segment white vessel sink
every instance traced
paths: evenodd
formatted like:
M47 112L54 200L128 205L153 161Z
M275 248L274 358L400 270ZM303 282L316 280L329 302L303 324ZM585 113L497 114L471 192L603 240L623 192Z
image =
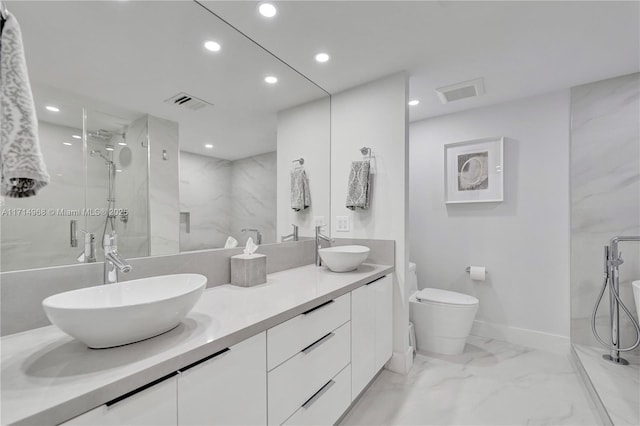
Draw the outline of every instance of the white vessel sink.
M177 274L171 275L159 276L85 288L50 296L42 302L45 313L51 322L63 331L84 343L91 348L105 348L123 345L146 339L166 332L177 326L203 294L207 281L205 276L197 274Z
M370 250L369 247L357 245L348 245L346 246L340 246L324 248L317 250L324 264L332 271L337 272L345 272L354 270L365 261L369 254Z

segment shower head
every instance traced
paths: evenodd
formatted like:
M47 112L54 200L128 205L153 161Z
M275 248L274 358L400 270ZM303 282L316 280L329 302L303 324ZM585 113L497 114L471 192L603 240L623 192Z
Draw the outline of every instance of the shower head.
M114 164L114 162L105 155L102 151L98 150L91 150L90 152L90 156L93 157L98 156L105 160L106 164Z

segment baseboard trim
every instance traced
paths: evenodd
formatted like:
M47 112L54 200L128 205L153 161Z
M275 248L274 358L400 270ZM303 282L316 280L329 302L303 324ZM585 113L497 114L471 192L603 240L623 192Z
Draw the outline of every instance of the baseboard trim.
M570 354L570 340L568 337L540 332L538 331L507 326L483 321L475 320L470 334L481 337L494 339L550 352L566 355Z
M405 353L393 352L391 359L385 364L384 368L393 372L400 374L406 375L410 370L413 364L413 347L408 347Z

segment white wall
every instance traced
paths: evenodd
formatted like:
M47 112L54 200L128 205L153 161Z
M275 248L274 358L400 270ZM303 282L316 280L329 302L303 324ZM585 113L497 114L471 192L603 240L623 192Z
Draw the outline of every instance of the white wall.
M563 350L568 347L569 321L569 90L433 118L411 124L410 133L410 234L411 260L416 262L420 288L435 287L471 294L479 298L480 304L473 333L534 346ZM493 203L445 205L444 200L444 144L494 136L504 136L504 203ZM472 282L465 270L468 265L483 265L489 270L486 282Z
M408 208L407 117L407 82L405 74L398 74L333 95L331 101L331 236L338 238L363 238L396 240L396 271L394 275L394 356L388 366L395 371L406 372L411 367L412 357L407 355L408 345L408 305L405 287L405 278L408 267L406 232ZM372 162L372 193L369 210L350 211L345 206L347 185L351 162L362 158L360 148L364 146L371 147L374 158ZM351 230L347 232L336 232L336 216L350 216Z
M314 216L324 216L325 223L329 224L330 206L330 131L331 127L330 102L328 97L279 112L278 116L277 139L277 231L276 236L278 243L281 236L291 234L293 224L299 225L299 235L309 237L314 235ZM305 161L304 165L309 181L311 200L311 206L305 210L297 212L291 209L290 196L290 173L294 166L292 161L302 157Z

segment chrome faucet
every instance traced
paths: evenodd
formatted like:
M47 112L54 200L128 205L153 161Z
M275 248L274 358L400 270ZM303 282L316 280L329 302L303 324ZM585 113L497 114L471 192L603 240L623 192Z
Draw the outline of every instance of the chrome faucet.
M111 234L105 235L103 244L105 253L104 270L104 284L110 284L117 283L117 272L120 271L126 273L130 271L131 267L119 253L117 249L117 236L114 230Z
M255 232L256 234L256 244L260 245L262 241L262 236L261 232L257 229L247 228L243 229L242 228L241 232Z
M287 235L281 237L281 242L284 242L289 240L294 241L298 241L299 239L298 232L299 228L296 224L292 224L293 230L292 234Z
M321 240L327 241L330 245L336 241L334 239L326 236L321 233L321 228L325 227L326 225L315 226L315 262L316 266L322 266L321 258L318 251L321 247L320 244Z

